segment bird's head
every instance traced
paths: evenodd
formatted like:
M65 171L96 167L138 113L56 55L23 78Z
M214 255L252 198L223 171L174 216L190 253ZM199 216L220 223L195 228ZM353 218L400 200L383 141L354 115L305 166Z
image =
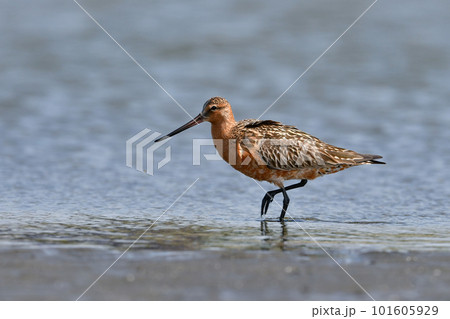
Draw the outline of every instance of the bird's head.
M197 116L187 123L177 129L162 137L154 141L158 142L173 136L185 130L203 122L207 121L213 124L227 121L232 119L234 122L234 119L230 104L225 98L219 97L213 97L208 100L204 103L202 111Z
M219 97L213 97L205 102L202 110L201 115L204 121L209 121L207 122L215 123L225 121L227 121L232 115L231 107L229 103L225 98Z

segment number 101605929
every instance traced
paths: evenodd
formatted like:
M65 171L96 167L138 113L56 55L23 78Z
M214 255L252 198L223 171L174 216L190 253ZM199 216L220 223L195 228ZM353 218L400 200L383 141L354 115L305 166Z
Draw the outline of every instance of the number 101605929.
M415 316L422 316L426 315L433 316L437 315L439 310L437 306L372 306L372 315L376 316L377 315L384 316L401 315L408 316L406 315Z

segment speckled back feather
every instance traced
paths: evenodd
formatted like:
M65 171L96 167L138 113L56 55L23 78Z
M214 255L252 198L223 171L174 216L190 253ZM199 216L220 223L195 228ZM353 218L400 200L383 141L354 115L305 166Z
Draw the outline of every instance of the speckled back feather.
M285 125L279 122L268 120L262 121L250 119L237 122L231 133L232 137L235 138L242 148L248 151L254 157L273 169L289 171L294 170L314 168L318 169L330 167L346 167L364 164L383 163L374 160L381 157L377 155L362 154L349 150L328 144L311 135L300 130L293 126Z

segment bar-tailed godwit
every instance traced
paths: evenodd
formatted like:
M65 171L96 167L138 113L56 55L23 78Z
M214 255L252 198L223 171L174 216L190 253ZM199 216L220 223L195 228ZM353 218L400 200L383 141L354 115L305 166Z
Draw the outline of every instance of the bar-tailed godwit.
M200 114L184 125L155 141L155 143L177 134L202 122L207 121L211 123L211 131L215 147L222 158L238 171L258 181L266 181L274 184L280 188L267 192L262 201L261 208L261 216L266 215L269 205L277 193L284 193L283 206L279 220L283 220L289 203L288 190L304 186L308 181L324 175L335 173L349 167L367 164L385 164L378 160L381 156L377 155L361 154L354 151L334 146L326 143L313 136L302 131L293 126L270 120L257 120L249 119L236 122L234 118L230 104L226 99L219 97L214 97L206 101ZM287 180L302 180L297 183L286 187L282 184Z

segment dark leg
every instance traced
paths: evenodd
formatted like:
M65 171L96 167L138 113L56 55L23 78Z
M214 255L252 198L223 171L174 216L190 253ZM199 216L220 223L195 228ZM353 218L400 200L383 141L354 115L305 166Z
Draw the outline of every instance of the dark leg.
M285 188L281 188L281 189L283 193L283 206L280 217L279 218L280 222L283 222L285 214L289 204L290 200L288 196Z
M284 191L281 189L276 189L278 190L273 190L266 193L262 201L261 208L261 216L262 216L267 213L268 208L270 203L272 202L275 195ZM305 186L308 180L304 179L297 183L289 186L285 188L285 191ZM283 200L283 204L284 206L284 202Z
M275 195L281 192L281 189L277 189L277 190L268 191L265 195L262 201L261 208L261 216L262 216L267 213L268 208L270 203L272 202Z

